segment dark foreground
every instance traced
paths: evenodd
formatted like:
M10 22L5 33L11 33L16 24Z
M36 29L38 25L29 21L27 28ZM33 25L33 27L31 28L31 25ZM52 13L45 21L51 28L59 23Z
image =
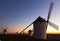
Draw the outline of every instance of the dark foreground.
M32 39L34 38L26 35L19 35L21 34L18 35L14 34L10 34L6 35L0 34L0 41L60 41L60 39L54 39L57 37L51 38L47 37L47 39L46 40L42 40L36 39L38 40L34 39Z

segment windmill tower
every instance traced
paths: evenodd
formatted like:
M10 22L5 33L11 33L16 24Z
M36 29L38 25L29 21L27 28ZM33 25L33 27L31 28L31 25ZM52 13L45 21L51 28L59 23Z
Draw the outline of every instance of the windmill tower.
M49 21L52 9L53 5L53 2L52 4L51 2L50 7L48 14L47 21L41 17L40 16L33 22L20 32L21 33L27 29L27 28L33 24L34 32L33 36L35 40L36 39L46 39L46 32L48 24L52 26L53 27L58 30L58 26L53 23Z
M34 39L46 39L46 21L42 18L39 16L34 22L33 24L34 28L34 36L33 34Z

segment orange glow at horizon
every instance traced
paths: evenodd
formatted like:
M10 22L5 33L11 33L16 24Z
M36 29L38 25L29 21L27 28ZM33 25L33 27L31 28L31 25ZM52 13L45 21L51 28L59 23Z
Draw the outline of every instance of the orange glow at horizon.
M46 33L49 34L60 34L60 31L55 29L48 25L48 27ZM13 28L15 29L10 29L9 28L8 33L16 33L16 32L20 33L24 28L18 28L20 29ZM28 30L32 29L31 30L33 29L33 25L32 25L24 31L24 33L28 33ZM20 27L20 26L19 25L19 27Z
M48 34L60 34L60 32L50 31L45 32ZM16 33L16 32L20 33L22 31L13 30L9 30L6 32L11 33ZM27 30L25 31L24 32L24 33L28 33L28 30Z

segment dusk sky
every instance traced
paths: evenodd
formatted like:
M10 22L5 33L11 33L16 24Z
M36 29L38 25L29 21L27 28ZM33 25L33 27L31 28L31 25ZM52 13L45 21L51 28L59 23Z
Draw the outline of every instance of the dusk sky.
M0 31L1 33L3 29L1 28L4 27L4 28L8 27L8 33L12 33L19 32L21 31L31 23L39 16L40 16L45 19L47 19L49 9L51 1L52 2L54 2L54 4L51 14L50 21L56 24L56 26L57 24L59 28L60 26L60 0L0 0ZM47 32L48 33L60 33L60 27L59 30L57 30L48 25ZM32 25L31 27L28 28L31 29L32 29Z

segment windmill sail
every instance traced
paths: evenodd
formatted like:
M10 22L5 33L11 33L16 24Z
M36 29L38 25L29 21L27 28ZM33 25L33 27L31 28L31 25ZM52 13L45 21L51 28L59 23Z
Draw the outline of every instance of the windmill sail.
M49 26L50 25L57 30L59 29L57 25L51 22L49 22Z
M50 7L48 14L47 21L49 21L51 13L53 6L54 3L52 3L51 2Z
M51 2L50 7L48 14L47 21L47 27L49 22L49 26L50 25L54 28L58 30L58 26L55 24L49 21L51 13L54 3L52 3Z
M54 3L52 2L50 5L49 12L48 13L47 22L47 26L46 26L47 28L48 24L50 17L52 9Z

